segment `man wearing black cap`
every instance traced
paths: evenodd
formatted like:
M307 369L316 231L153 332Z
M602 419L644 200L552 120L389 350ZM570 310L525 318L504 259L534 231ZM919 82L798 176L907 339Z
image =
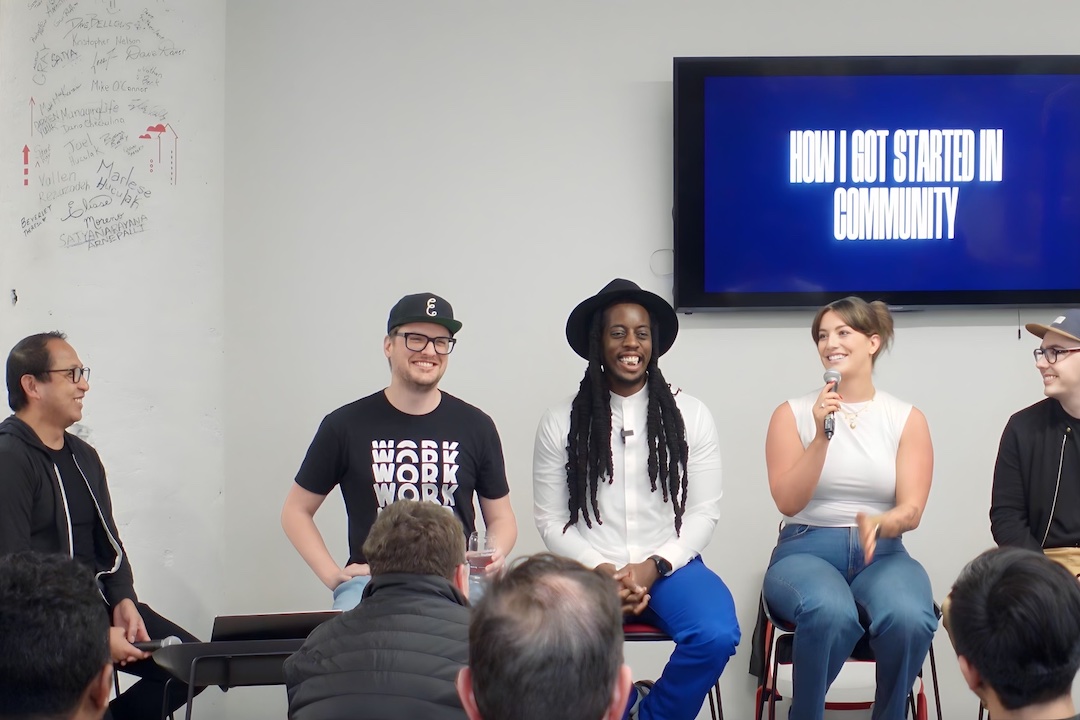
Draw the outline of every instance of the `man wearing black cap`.
M495 556L486 573L498 572L517 539L517 525L509 498L500 438L491 419L487 414L438 388L461 327L448 301L430 292L405 296L391 309L383 345L391 370L391 383L385 389L337 409L324 418L310 446L283 507L281 522L287 536L321 581L334 592L334 608L346 610L358 605L371 574L361 548L380 509L399 499L435 502L455 512L468 536L475 528L473 493L477 494L488 536L495 538ZM343 569L333 560L313 519L326 496L336 485L340 485L348 516L350 559Z
M1050 325L1026 324L1027 331L1043 339L1040 347L1034 350L1035 364L1042 377L1045 399L1011 416L1002 436L995 468L990 516L992 533L998 545L1009 545L1044 551L1048 556L1062 563L1075 575L1080 576L1080 419L1080 308L1061 313Z
M670 720L695 719L705 697L735 650L740 635L732 596L720 578L705 566L699 555L710 540L720 512L721 466L717 433L710 413L702 403L666 383L656 362L672 345L678 332L678 318L667 301L627 280L616 279L574 308L565 329L570 346L589 363L577 395L547 411L538 427L534 452L534 495L537 526L549 550L607 572L617 581L624 612L657 626L672 637L677 646L655 687L640 682L628 703L626 716Z

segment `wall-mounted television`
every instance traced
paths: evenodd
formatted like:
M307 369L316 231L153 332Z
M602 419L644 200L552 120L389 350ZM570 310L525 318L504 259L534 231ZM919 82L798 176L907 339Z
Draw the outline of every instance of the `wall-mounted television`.
M992 57L864 57L674 58L675 304L679 311L812 307L852 294L902 307L997 305L1080 305L1080 56L996 56Z

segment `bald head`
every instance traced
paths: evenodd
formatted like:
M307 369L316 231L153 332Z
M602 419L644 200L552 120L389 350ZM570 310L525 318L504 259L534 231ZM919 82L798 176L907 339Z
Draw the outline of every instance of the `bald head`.
M519 560L501 577L496 579L475 608L470 626L470 658L471 686L479 716L487 720L547 718L558 717L570 720L597 720L605 715L617 693L623 662L622 614L613 580L574 561L546 553Z

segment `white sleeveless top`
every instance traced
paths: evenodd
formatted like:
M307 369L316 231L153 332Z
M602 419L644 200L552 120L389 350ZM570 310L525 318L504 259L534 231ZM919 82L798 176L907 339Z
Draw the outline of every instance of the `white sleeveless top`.
M881 391L877 391L873 401L851 404L841 403L842 412L837 412L834 435L831 440L818 484L810 501L804 509L793 517L785 517L785 522L825 527L847 527L856 525L856 513L880 514L895 507L896 459L900 438L913 406ZM804 448L810 444L818 431L813 416L813 407L821 390L816 391L789 401Z

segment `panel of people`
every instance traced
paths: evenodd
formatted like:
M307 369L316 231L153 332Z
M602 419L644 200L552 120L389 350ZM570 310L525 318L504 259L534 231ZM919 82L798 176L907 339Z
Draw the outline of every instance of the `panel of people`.
M639 616L670 634L676 647L659 679L629 691L623 717L693 719L741 639L731 592L700 557L717 523L722 492L719 442L713 418L704 404L665 379L657 363L678 337L678 317L665 299L618 278L576 306L566 322L566 340L587 365L577 393L546 411L536 432L533 475L535 523L548 549L612 577L624 615ZM867 632L879 663L874 718L902 718L906 698L938 626L928 574L905 550L901 536L919 526L931 486L933 453L927 420L918 409L874 386L873 367L894 336L888 307L851 297L826 305L816 314L810 330L829 380L821 389L781 404L771 418L765 442L770 491L784 521L764 579L763 594L773 614L796 625L793 718L822 718L825 693L857 641ZM489 415L438 388L462 325L446 300L432 293L405 295L390 311L383 345L391 375L387 388L342 407L323 418L280 513L283 530L343 611L354 608L373 592L365 542L380 511L398 500L430 501L453 513L466 536L476 529L474 497L495 547L487 578L500 575L518 537L499 435ZM112 512L105 472L94 449L66 430L80 420L90 372L61 332L26 337L8 354L6 379L12 415L0 425L0 555L27 550L66 554L93 571L110 623L111 658L143 679L111 703L113 717L141 717L182 704L187 688L166 680L132 642L169 635L195 638L139 601ZM1048 398L1012 416L1002 437L995 469L991 521L996 542L1040 551L1080 574L1080 452L1076 444L1080 410L1080 310L1069 310L1047 325L1026 326L1043 341L1034 356ZM334 561L313 519L327 494L340 485L348 516L349 561L342 567ZM481 577L471 577L467 593L475 601L486 589Z

